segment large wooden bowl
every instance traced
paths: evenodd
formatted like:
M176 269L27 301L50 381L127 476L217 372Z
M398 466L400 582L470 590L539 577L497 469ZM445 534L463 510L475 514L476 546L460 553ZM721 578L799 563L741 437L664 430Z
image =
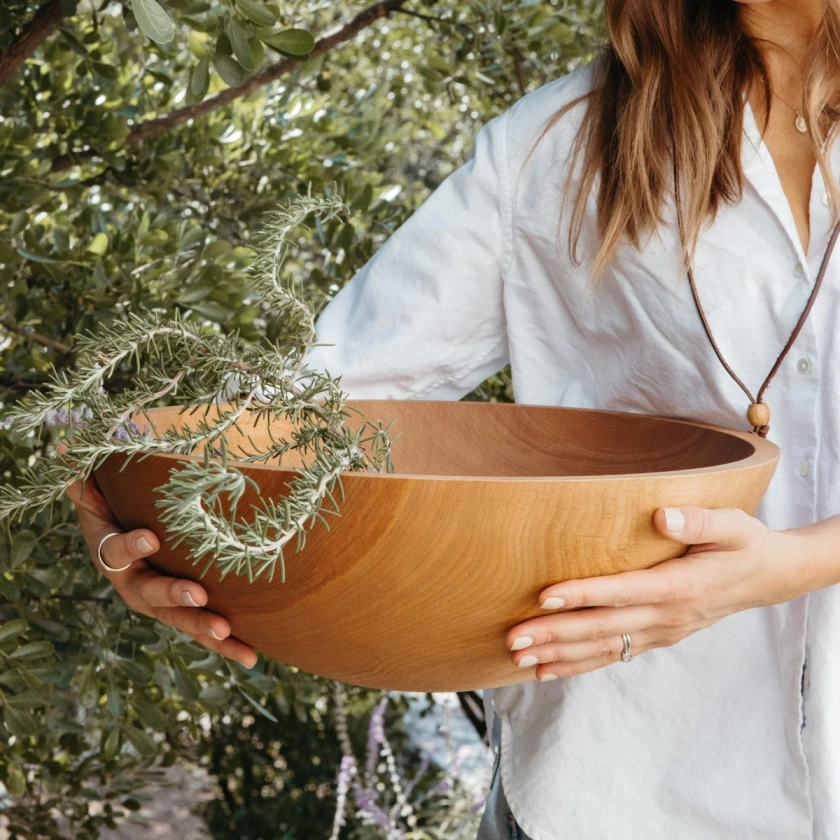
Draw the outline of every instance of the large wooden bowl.
M685 548L659 535L651 521L659 506L738 507L753 514L769 484L780 454L777 446L755 435L683 421L628 413L472 402L353 401L367 420L395 421L391 429L395 474L343 474L346 497L339 516L329 517L330 531L318 524L308 534L304 550L296 554L292 543L286 557L286 582L261 580L254 583L230 574L220 583L215 568L201 580L209 592L209 607L229 619L234 635L270 656L319 675L359 685L413 691L447 691L499 686L533 679L533 669L514 668L502 638L512 625L541 613L536 597L544 587L560 581L648 567L683 553ZM101 488L124 528L149 527L165 542L166 534L158 519L154 492L186 456L156 455L127 464L114 455L96 472ZM295 463L286 466L241 466L268 496L283 496ZM197 580L200 567L190 564L183 546L154 555L153 565L168 573ZM174 408L153 413L158 431L189 420ZM256 439L266 435L262 422L252 433ZM354 412L347 423L355 428L361 421Z

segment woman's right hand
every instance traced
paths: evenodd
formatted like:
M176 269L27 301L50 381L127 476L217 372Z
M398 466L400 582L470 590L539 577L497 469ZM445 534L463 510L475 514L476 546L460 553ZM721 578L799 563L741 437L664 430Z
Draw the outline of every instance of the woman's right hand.
M95 481L92 477L85 482L76 482L66 492L77 508L84 536L94 563L105 576L130 608L182 631L207 648L251 668L257 663L257 656L253 649L230 636L231 629L227 619L203 608L208 599L205 589L198 582L170 577L157 572L143 559L159 550L160 542L153 532L147 529L140 529L125 533L116 525L112 512ZM102 539L109 534L116 534L102 544L102 557L108 565L118 568L130 564L124 571L110 572L98 562L97 552Z

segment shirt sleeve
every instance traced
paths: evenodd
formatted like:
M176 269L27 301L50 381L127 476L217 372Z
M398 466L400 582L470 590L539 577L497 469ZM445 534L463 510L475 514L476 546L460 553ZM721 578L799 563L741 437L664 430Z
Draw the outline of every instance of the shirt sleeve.
M317 346L310 348L304 360L307 367L341 377L341 386L351 399L409 399L458 400L508 363L509 354L503 298L503 277L509 246L507 179L504 142L504 115L491 120L479 131L466 162L444 180L432 194L328 303L316 320Z

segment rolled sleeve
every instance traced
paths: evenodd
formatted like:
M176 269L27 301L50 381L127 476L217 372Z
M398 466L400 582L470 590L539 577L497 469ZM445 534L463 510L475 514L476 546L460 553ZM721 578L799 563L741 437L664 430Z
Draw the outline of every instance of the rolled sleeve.
M503 296L503 278L509 247L507 175L505 163L505 114L489 122L479 131L467 162L450 175L323 309L316 322L319 346L309 349L305 361L309 368L340 376L342 388L353 399L459 399L508 363L509 355Z

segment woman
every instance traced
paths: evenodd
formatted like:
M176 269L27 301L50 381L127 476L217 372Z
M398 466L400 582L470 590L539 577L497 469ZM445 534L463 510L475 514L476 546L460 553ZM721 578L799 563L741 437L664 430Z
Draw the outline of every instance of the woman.
M840 1L806 0L606 0L609 46L596 60L530 94L479 131L471 159L445 182L324 310L317 323L321 346L310 351L309 363L340 375L351 398L459 399L510 360L517 402L591 407L677 416L746 429L745 412L807 307L837 218L837 149L833 141L840 48ZM653 523L664 536L691 547L685 556L645 571L560 583L539 595L546 614L511 629L506 640L515 664L536 668L536 680L487 693L501 746L480 837L543 840L807 840L840 839L840 547L840 377L835 325L840 315L840 252L828 266L819 296L766 393L773 417L751 422L783 447L781 463L758 513L681 507L656 511ZM141 560L159 547L148 530L100 540L115 530L103 502L74 491L90 546L111 566L133 565L108 577L130 606L180 628L213 649L251 666L255 654L232 638L227 621L200 608L207 596L200 584L157 576ZM700 304L696 304L686 270L691 266ZM566 191L577 198L567 214Z

